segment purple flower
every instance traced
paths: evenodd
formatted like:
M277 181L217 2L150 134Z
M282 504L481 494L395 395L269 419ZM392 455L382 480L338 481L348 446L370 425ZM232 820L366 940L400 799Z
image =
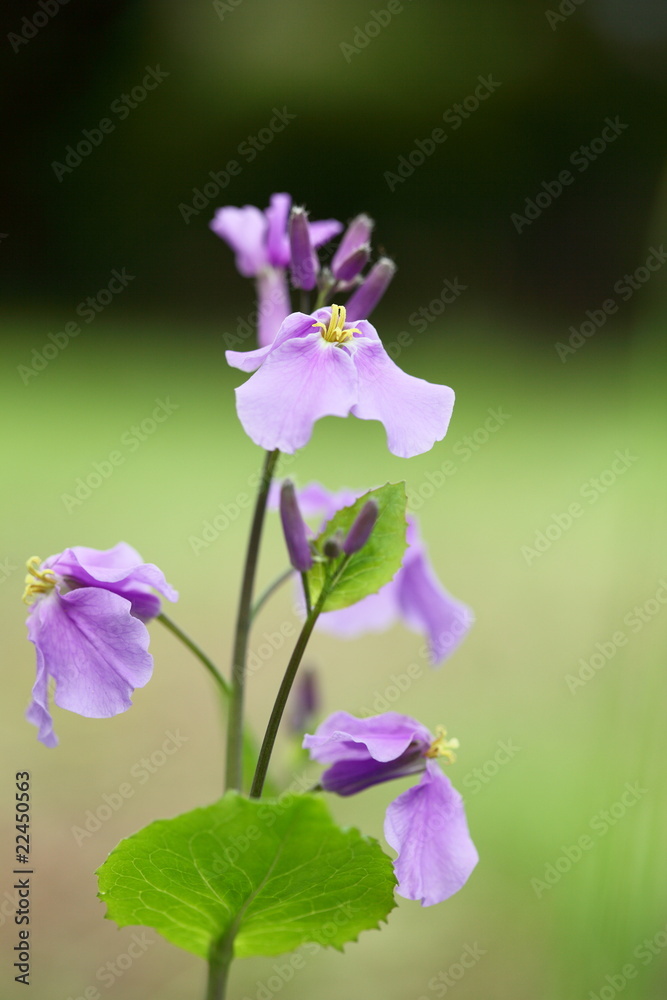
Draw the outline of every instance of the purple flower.
M400 619L411 629L427 637L431 662L435 665L441 663L454 652L473 624L474 616L470 608L454 598L445 590L434 572L424 544L419 535L417 519L409 514L407 535L408 545L401 567L395 577L379 591L344 609L323 613L318 620L318 627L345 638L353 638L370 631L383 631ZM327 521L341 508L352 504L361 493L342 491L334 495L317 483L312 483L297 492L300 510L306 518L319 517ZM271 500L276 504L275 491Z
M226 241L235 252L237 268L244 277L256 277L259 308L259 342L261 346L270 344L284 319L290 314L289 291L285 272L290 264L290 247L288 227L292 196L285 193L277 193L271 196L269 207L263 211L249 204L241 208L229 206L218 209L210 225L214 233ZM342 225L334 219L308 223L310 242L314 248L329 241L342 230Z
M437 757L453 760L453 750L458 747L458 740L447 740L444 729L435 738L424 725L409 717L392 711L361 720L343 711L333 714L320 725L314 734L305 736L303 745L318 762L328 765L320 780L324 790L341 795L351 795L379 783L408 775L421 774L419 783L400 795L387 808L384 828L385 838L398 855L394 862L399 894L427 906L443 901L463 887L478 861L478 854L469 834L462 799L435 761Z
M249 352L226 351L229 365L256 374L236 390L237 412L245 431L256 444L266 449L292 453L307 443L317 420L325 416L347 416L351 413L360 419L381 421L386 429L389 450L400 457L411 457L425 452L445 436L454 404L454 390L405 374L388 356L373 325L363 320L355 328L346 323L346 309L334 304L313 314L295 313L286 318L272 344Z
M29 559L24 600L32 605L27 623L29 640L36 646L37 674L26 718L39 728L39 741L50 747L57 745L48 704L48 686L50 677L56 682L54 700L58 706L90 718L107 718L129 709L131 692L147 683L152 673L152 658L147 651L149 639L144 622L160 614L160 600L153 592L153 587L173 602L179 597L156 565L143 563L138 553L125 542L105 551L76 546L41 562L38 556Z

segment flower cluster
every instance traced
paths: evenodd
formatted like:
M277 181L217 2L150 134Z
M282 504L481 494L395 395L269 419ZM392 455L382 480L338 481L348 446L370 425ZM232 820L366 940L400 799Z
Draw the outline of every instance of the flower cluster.
M389 450L400 457L411 457L430 450L446 433L454 405L454 390L406 374L390 359L374 327L366 320L388 287L395 269L392 262L382 257L363 278L361 274L370 257L371 220L363 214L351 222L331 260L331 268L320 267L316 249L343 228L334 220L310 223L302 209L290 209L291 200L287 194L275 194L265 213L253 206L220 208L210 226L235 249L238 271L257 280L260 318L259 349L244 352L226 351L228 364L254 376L236 390L237 413L246 433L260 447L292 453L309 442L315 422L325 416L345 417L351 414L362 420L379 420L385 427ZM289 312L288 266L295 286L305 291L318 287L318 307L313 313ZM325 303L355 288L345 305Z
M474 621L472 610L448 593L438 578L428 556L426 547L420 536L418 521L414 515L409 515L407 534L408 545L400 569L394 578L377 592L344 609L326 612L319 617L317 627L343 638L356 638L364 633L385 631L398 620L426 638L431 663L438 666L453 653L466 636ZM318 519L320 531L337 511L354 502L364 491L343 490L333 493L314 481L296 492L295 500L303 517ZM270 501L273 506L278 506L276 489Z

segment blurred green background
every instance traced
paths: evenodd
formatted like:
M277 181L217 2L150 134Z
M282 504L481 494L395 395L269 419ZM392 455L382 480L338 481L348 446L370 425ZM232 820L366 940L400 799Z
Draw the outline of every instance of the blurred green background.
M20 601L25 559L79 544L105 548L124 538L163 569L182 596L172 615L223 665L228 655L248 519L246 509L196 555L191 538L242 495L262 459L235 419L233 389L241 379L224 361L224 339L252 309L252 288L235 273L232 255L207 227L219 204L267 204L271 191L288 190L318 218L368 212L377 219L375 246L396 257L400 271L373 319L387 345L407 330L415 336L397 360L406 371L454 386L458 399L449 434L430 454L405 462L388 454L379 424L325 419L288 470L298 481L359 488L405 477L437 570L448 589L475 608L477 623L459 652L437 674L428 669L392 706L457 734L463 747L449 775L463 794L481 862L464 891L436 909L402 901L382 933L368 932L342 954L321 952L285 983L269 959L236 962L230 996L238 997L513 998L521 1000L659 1000L667 989L665 818L665 510L664 273L658 269L626 299L613 285L640 267L665 236L665 8L652 1L558 4L408 1L373 38L364 31L385 3L97 3L93 8L72 0L22 43L11 40L38 8L9 3L2 71L8 126L1 186L11 193L0 219L3 300L1 398L3 412L0 577L5 674L2 720L3 859L0 911L2 996L21 995L11 973L11 800L15 770L32 770L35 808L34 998L74 1000L92 989L122 1000L199 998L205 968L149 931L147 952L111 982L97 973L125 954L134 932L103 921L93 872L118 840L151 820L210 802L219 794L223 762L218 707L206 674L156 623L151 626L156 675L126 715L98 722L55 710L59 749L41 748L23 716L35 670ZM350 644L317 634L309 656L320 672L326 711L369 708L418 657L422 639L400 628ZM34 376L20 373L109 278L113 267L136 276L126 289ZM383 786L331 806L339 818L381 838L384 808L400 788ZM261 733L288 655L283 647L251 679L249 703L252 724ZM52 165L108 114L117 127L59 182ZM393 192L385 175L439 126L449 137ZM243 170L186 225L180 208L234 157ZM511 218L569 166L575 180L519 233ZM444 280L458 278L467 290L418 336L409 316L439 297ZM297 117L250 163L237 150L284 106ZM125 120L108 109L157 65L170 74ZM582 172L569 159L617 116L628 127ZM501 86L455 130L443 116L491 74ZM78 843L73 831L129 781L134 793L94 834ZM265 611L252 639L254 649L293 618L287 589ZM571 354L557 350L611 296L620 308ZM65 498L117 449L124 461L79 505ZM282 570L286 555L273 515L260 568L264 583ZM170 400L173 414L138 443L133 428L151 415L157 400ZM297 776L286 745L275 775L287 785ZM507 415L496 433L482 432L490 409ZM162 760L167 732L184 737L178 752ZM480 956L459 979L465 949ZM568 526L563 514L575 502L584 512ZM611 471L618 451L630 456L622 473ZM577 859L576 845L587 835L594 845Z

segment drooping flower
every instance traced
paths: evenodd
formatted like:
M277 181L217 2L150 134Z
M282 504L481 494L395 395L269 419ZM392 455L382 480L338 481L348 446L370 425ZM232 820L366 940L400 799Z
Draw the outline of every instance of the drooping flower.
M367 632L384 631L398 620L427 638L431 663L437 666L452 654L467 634L474 621L474 616L470 608L450 595L440 582L432 566L424 543L420 537L417 519L414 515L408 515L407 547L402 565L395 577L379 591L346 608L320 614L317 627L344 638L355 638ZM331 493L318 483L311 483L297 491L298 505L305 518L321 518L324 525L340 508L351 505L365 491L355 492L347 490ZM277 503L275 489L270 499L274 507Z
M323 790L345 796L355 794L371 786L400 777L421 774L419 783L398 796L387 808L384 830L386 840L398 855L394 862L399 894L428 906L445 900L464 885L478 861L478 854L469 834L462 798L439 767L436 757L452 760L459 741L447 739L443 729L434 737L426 727L410 717L394 712L361 719L342 711L329 716L312 735L306 735L303 744L313 759L328 766L320 779Z
M160 613L160 600L153 591L157 590L172 602L178 599L178 594L167 582L157 566L144 563L138 553L126 543L120 543L107 551L77 546L42 561L37 556L29 559L24 600L32 605L27 622L29 639L36 646L37 674L26 719L38 727L40 741L50 747L57 745L48 700L49 679L56 681L54 701L60 707L90 718L107 718L128 710L133 690L145 685L151 677L153 662L148 651L149 635L144 623Z
M228 364L243 371L256 373L245 384L236 389L237 412L245 431L256 444L268 450L279 449L290 454L307 443L317 420L325 416L354 416L366 420L380 420L386 429L389 450L400 457L411 457L425 452L445 436L454 404L454 390L405 374L388 356L372 324L362 320L354 328L346 323L346 312L343 306L332 305L309 315L297 312L287 317L271 345L247 352L226 351Z
M277 193L271 196L269 207L263 211L254 206L247 205L241 208L226 206L217 210L209 226L217 235L226 241L236 254L236 265L242 276L255 278L257 283L260 346L266 346L272 342L282 322L290 314L290 300L286 272L291 260L288 224L292 199L288 193ZM308 230L311 246L319 247L341 232L342 226L336 219L308 222Z

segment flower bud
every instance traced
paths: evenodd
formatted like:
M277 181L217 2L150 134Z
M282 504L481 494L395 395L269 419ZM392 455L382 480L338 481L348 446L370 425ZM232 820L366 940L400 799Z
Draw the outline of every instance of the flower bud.
M351 527L343 546L343 550L346 555L351 555L357 552L364 547L370 537L378 517L379 509L377 502L371 499L365 503Z
M289 728L300 737L310 725L313 719L318 712L320 704L319 687L315 670L311 668L301 669L297 679L291 697L291 710L289 718Z
M344 538L342 530L338 529L325 543L323 547L324 555L328 558L333 559L339 557L343 550L343 546Z
M370 244L364 244L355 250L338 265L336 276L338 281L344 283L350 282L357 277L369 261L371 251Z
M280 497L280 512L283 529L291 565L301 573L311 569L313 562L308 539L307 527L302 517L298 504L293 483L287 479L282 485Z
M332 259L331 267L333 275L340 281L347 281L356 276L364 265L349 275L349 260L363 248L367 248L370 255L370 238L374 224L373 220L365 214L360 214L350 223Z
M388 258L383 257L373 267L363 283L352 295L346 304L348 322L355 322L366 319L382 298L396 271L396 264Z
M291 255L291 274L294 287L306 290L312 290L316 283L317 259L312 247L308 225L307 214L302 207L294 207L291 212L289 224L289 235Z

